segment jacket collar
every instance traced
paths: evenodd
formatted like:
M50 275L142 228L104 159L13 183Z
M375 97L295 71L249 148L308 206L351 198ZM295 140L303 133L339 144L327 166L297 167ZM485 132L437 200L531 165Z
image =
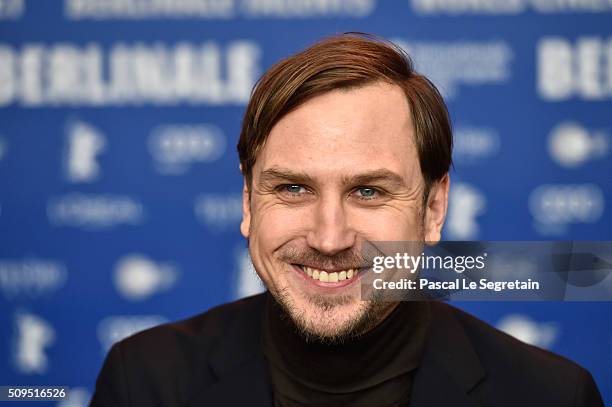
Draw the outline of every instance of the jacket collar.
M423 356L415 375L412 390L410 407L418 407L452 405L458 407L475 407L481 404L469 393L485 376L484 370L470 342L451 307L442 303L432 302L430 332ZM270 381L265 359L262 351L261 330L265 299L264 295L258 296L256 303L242 315L235 318L228 328L227 335L212 349L209 359L210 369L218 379L216 383L201 390L187 406L243 406L268 407L273 406Z
M475 351L463 328L457 319L455 310L447 304L431 300L431 318L430 333L423 357L416 372L413 385L410 407L440 406L451 405L457 407L475 407L480 405L477 399L469 393L485 378L485 372Z
M273 405L272 400L271 385L263 352L262 339L262 330L265 300L267 292L253 297L247 301L253 303L242 307L238 311L231 315L231 320L212 348L207 358L211 372L217 378L217 382L200 390L194 398L188 403L187 407L218 406L238 406L269 407Z

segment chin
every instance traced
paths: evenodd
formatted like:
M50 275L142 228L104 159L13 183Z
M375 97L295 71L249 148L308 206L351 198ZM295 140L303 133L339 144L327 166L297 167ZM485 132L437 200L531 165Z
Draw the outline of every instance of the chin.
M287 290L283 290L281 295L274 295L299 332L307 341L311 341L332 343L341 342L348 338L362 333L367 328L373 304L362 300L358 296L342 295L333 296L307 295L303 293L291 293Z

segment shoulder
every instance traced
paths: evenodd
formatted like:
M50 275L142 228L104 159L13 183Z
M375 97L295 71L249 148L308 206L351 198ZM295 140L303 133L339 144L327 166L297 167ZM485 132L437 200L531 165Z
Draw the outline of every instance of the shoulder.
M471 342L481 362L485 366L510 365L516 369L523 370L522 374L529 373L523 369L530 368L539 368L536 370L571 371L581 369L579 365L564 357L538 347L530 345L515 338L462 310L445 304L437 304L452 314L456 318Z
M228 338L237 327L247 330L256 327L256 321L260 320L265 300L264 294L260 294L217 306L207 311L189 318L175 322L160 325L138 333L121 341L120 346L133 352L148 354L162 349L166 352L171 350L182 351L188 351L193 348L203 351L215 345L218 341L232 339Z
M578 364L564 357L546 350L525 343L501 331L479 319L459 309L443 303L433 303L432 308L432 316L445 314L450 316L461 326L485 372L484 380L477 390L483 399L523 400L527 398L555 401L555 405L582 406L602 406L597 388L590 373Z
M210 355L218 344L232 341L239 343L255 333L259 328L265 300L265 295L261 294L221 305L187 319L154 327L131 336L113 345L106 358L97 380L95 393L92 402L92 406L117 405L154 405L162 400L162 405L179 405L190 399L194 390L204 385L214 383L216 379L208 363Z

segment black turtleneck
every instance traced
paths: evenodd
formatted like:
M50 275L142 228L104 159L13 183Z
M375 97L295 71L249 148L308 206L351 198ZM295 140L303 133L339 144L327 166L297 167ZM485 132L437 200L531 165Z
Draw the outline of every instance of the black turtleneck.
M410 398L413 375L422 355L429 324L429 304L425 302L402 302L377 326L363 335L348 340L341 344L307 343L288 319L272 296L268 292L263 333L263 345L273 390L274 405L278 407L311 406L377 406L384 407L407 406Z

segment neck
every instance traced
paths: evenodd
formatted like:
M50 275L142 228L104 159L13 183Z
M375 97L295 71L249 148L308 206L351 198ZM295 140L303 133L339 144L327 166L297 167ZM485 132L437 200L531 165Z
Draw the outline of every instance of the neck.
M422 302L385 303L387 307L378 319L366 329L357 334L345 336L341 341L315 340L309 336L304 336L269 292L264 321L264 351L270 364L309 383L326 383L339 390L344 387L365 386L373 381L381 380L387 375L410 370L416 367L421 354L429 324L429 304ZM364 360L368 361L364 366Z

